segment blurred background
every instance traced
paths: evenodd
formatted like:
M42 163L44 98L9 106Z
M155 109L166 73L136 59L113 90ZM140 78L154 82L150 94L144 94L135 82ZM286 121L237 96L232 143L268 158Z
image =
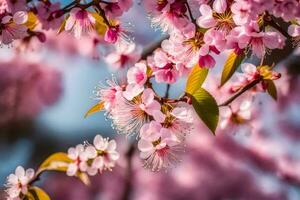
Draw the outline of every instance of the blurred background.
M179 166L167 172L154 173L143 169L137 151L130 151L129 146L131 141L124 136L118 136L111 127L111 122L100 112L85 119L84 114L95 102L93 91L98 84L115 73L122 77L123 70L115 71L103 61L107 53L101 46L95 51L91 45L91 41L84 38L78 41L66 34L54 35L44 44L38 44L38 41L24 51L16 53L14 48L2 47L0 53L0 186L4 185L6 178L18 165L35 168L48 156L54 152L67 151L68 147L90 140L97 134L112 137L116 137L121 158L113 172L107 172L92 179L92 186L86 187L79 181L59 173L45 174L39 183L50 195L53 200L119 200L123 199L154 200L170 199L175 200L269 200L300 200L300 107L299 54L286 49L285 54L289 55L278 67L283 75L277 83L279 100L275 102L267 95L261 94L258 103L257 120L252 124L256 128L249 134L239 134L219 133L214 138L200 122L188 138L186 151ZM130 28L136 43L145 48L162 37L160 32L152 29L147 16L141 11L142 7L137 4L122 19ZM185 81L181 80L171 87L171 96L177 96L183 91ZM214 74L219 74L226 57L226 52L218 57L218 63L214 70ZM166 89L166 85L155 85L156 92L163 94ZM211 87L211 81L207 81L207 88ZM215 76L211 75L213 81Z

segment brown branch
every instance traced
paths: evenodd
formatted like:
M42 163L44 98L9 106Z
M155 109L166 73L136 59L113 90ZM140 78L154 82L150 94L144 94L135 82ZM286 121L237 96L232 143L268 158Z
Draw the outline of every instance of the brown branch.
M135 143L131 143L129 148L126 154L127 162L127 167L125 176L125 180L123 192L121 198L121 200L129 200L132 192L132 178L133 174L132 163L133 157L135 150L136 146Z
M266 24L267 25L268 25L276 29L277 30L283 35L287 38L290 38L290 36L287 32L286 30L285 30L280 26L272 19L271 21L267 21Z
M80 1L81 0L74 0L74 1L67 5L61 9L54 11L49 15L49 20L53 19L54 18L58 18L64 15L72 10L73 8L77 7L82 9L86 9L93 6L96 11L103 17L104 21L107 26L111 26L110 25L108 18L106 16L105 12L101 7L99 3L103 3L102 1L98 0L94 0L90 2L85 4L81 4Z
M166 85L166 89L164 98L168 98L169 97L170 87L172 85L168 84Z
M163 35L159 40L153 43L152 43L147 47L146 47L141 56L141 60L143 60L147 59L147 57L153 53L156 49L161 47L161 42L162 44L163 40L167 39L168 37L167 35Z
M277 30L283 35L287 38L290 38L290 36L285 29L284 29L277 23L273 17L273 16L268 13L266 13L266 14L263 19L264 19L264 24L268 26L270 26L276 29Z
M191 20L191 22L197 26L196 19L193 17L191 9L187 1L186 4L185 2L189 15L189 16Z
M107 26L110 26L110 23L107 17L106 16L105 12L101 7L99 4L99 2L95 2L93 6L97 8L99 12L99 14L103 17L104 21Z
M219 107L226 106L227 106L231 103L237 98L247 91L255 86L259 83L260 83L262 79L257 79L251 82L247 85L244 87L238 92L226 101L223 103L219 105Z

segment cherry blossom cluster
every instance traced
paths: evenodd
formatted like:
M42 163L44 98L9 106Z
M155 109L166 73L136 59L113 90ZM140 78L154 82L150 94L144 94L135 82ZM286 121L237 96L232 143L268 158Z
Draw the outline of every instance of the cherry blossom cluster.
M242 90L250 85L253 85L247 89L247 93L238 99L231 102L228 106L226 101L224 105L220 105L220 121L219 128L222 132L229 133L243 133L248 135L252 132L253 128L253 122L258 120L257 114L259 105L257 105L258 100L257 95L262 92L267 92L271 84L274 84L273 81L277 80L281 77L281 73L276 72L272 70L272 67L268 66L256 66L250 63L243 63L241 66L241 72L235 72L233 79L228 86L218 91L222 95L227 96L235 93Z
M26 170L21 166L17 167L14 174L10 174L7 178L6 188L7 196L6 200L16 200L31 199L31 190L36 190L33 185L35 181L39 180L40 175L45 171L49 170L66 171L67 176L73 176L80 177L84 174L88 174L90 176L94 176L99 172L100 174L104 170L109 170L111 171L119 157L119 154L116 150L116 144L115 140L109 140L108 138L104 138L100 135L96 135L92 145L86 142L84 145L80 144L75 147L68 148L68 154L60 153L54 154L44 161L36 172L31 168Z
M34 170L30 168L25 171L23 167L22 166L18 166L16 169L14 174L10 174L7 178L7 182L6 187L7 185L7 190L6 190L8 195L7 200L19 200L24 198L28 192L29 187L29 183L32 181L35 175L35 174Z
M252 96L258 91L266 91L273 80L277 80L282 75L273 71L271 66L263 65L264 56L272 49L282 49L288 36L274 20L279 17L285 22L290 23L299 17L299 2L293 0L289 3L278 1L191 1L180 0L166 1L152 1L144 0L144 5L151 17L152 25L169 34L169 38L162 41L161 47L154 50L145 60L141 60L128 70L126 83L119 84L115 78L108 80L106 86L102 86L96 91L98 100L104 104L107 114L112 120L114 128L120 133L131 135L136 134L139 141L137 146L141 152L141 157L145 162L145 166L155 171L171 166L178 159L173 150L178 151L182 149L184 139L192 126L193 116L189 95L185 94L180 99L170 99L159 96L152 88L152 82L172 84L182 77L190 73L192 68L198 65L201 68L211 68L215 66L215 60L212 54L218 54L225 50L232 50L236 55L241 56L253 55L261 59L261 65L257 66L247 63L242 65L242 73L235 73L236 81L231 83L230 92L234 94L248 87L253 91ZM252 100L245 100L244 102L240 101L237 108L229 107L225 113L221 112L223 117L220 128L230 127L230 122L236 126L250 120L250 109ZM279 14L289 8L293 9L289 15ZM219 106L228 106L236 97ZM297 29L294 24L290 31ZM121 56L115 56L119 62Z
M162 45L162 49L156 54L166 54L170 63L175 63L172 72L174 79L168 81L174 81L177 74L183 74L185 68L189 68L198 63L203 67L212 68L215 64L214 56L227 49L234 49L238 53L251 51L251 54L260 58L273 49L282 49L285 45L286 37L291 36L297 45L299 41L299 0L280 1L270 0L244 0L240 1L228 0L216 0L212 1L204 0L164 0L160 1L144 0L143 3L147 12L151 15L152 25L171 35ZM49 0L44 1L2 0L0 4L1 33L0 38L2 44L7 45L18 39L28 42L31 38L36 37L44 43L49 30L60 32L64 31L72 33L77 39L84 35L94 36L95 45L102 41L114 44L130 40L127 29L125 24L120 22L120 17L129 10L133 3L132 0L116 1L104 1L100 0L84 2L74 1L64 7L58 2L53 3ZM279 17L289 26L287 32L275 22ZM110 57L110 63L124 63L128 58ZM136 49L132 47L123 49L125 54Z
M103 170L111 170L115 166L115 162L119 159L119 154L116 150L116 144L115 140L109 140L108 138L104 138L100 135L98 135L94 138L93 145L87 144L85 145L79 144L75 147L68 148L68 157L73 161L69 163L66 174L69 176L75 176L79 173L86 173L91 176L95 176L98 172L102 173Z
M256 80L262 79L262 80L259 85L257 85L251 90L258 91L264 91L267 89L268 85L268 80L276 80L280 78L281 74L272 70L271 67L267 66L258 66L258 67L250 63L245 63L241 65L241 69L242 73L236 72L235 76L236 80L231 85L231 90L233 93L238 91L245 86L252 82Z
M113 121L113 126L120 134L135 135L138 140L138 149L141 151L140 156L144 161L144 166L154 171L165 169L172 166L179 161L178 155L182 152L186 135L188 135L192 128L192 124L194 117L192 107L183 100L182 101L174 102L170 99L159 96L153 89L150 79L161 80L164 82L169 82L168 73L164 73L147 66L145 61L140 61L128 70L127 75L127 83L120 85L114 76L112 80L107 80L107 84L99 86L96 92L97 99L103 102L107 115ZM156 78L161 76L161 79Z
M244 0L240 1L228 0L164 0L160 1L144 0L143 5L151 17L152 25L171 35L168 40L162 42L162 49L155 52L153 61L157 72L157 80L161 81L164 71L168 71L168 82L173 83L197 63L202 67L210 68L216 65L214 56L225 50L233 50L238 54L251 52L251 54L261 58L272 49L282 49L285 45L287 37L291 37L295 44L299 44L299 20L299 0L278 1L272 0ZM133 3L132 0L116 1L104 1L100 0L83 2L79 1L74 1L63 7L57 2L53 3L49 0L43 1L28 1L20 0L16 1L10 0L6 1L2 0L0 5L1 33L0 38L3 45L11 44L13 40L20 39L28 44L32 38L36 37L44 43L50 30L60 33L64 31L72 33L77 39L87 36L91 37L95 46L100 43L123 44L116 46L116 51L109 54L105 60L116 69L130 66L140 59L140 50L135 44L127 44L130 40L128 27L120 21L120 17L129 10ZM288 26L288 30L284 30L276 21L280 17Z
M60 2L52 2L49 0L42 1L8 0L0 0L0 40L1 44L8 45L10 44L15 40L21 39L25 42L29 42L32 38L36 37L43 43L46 39L49 31L61 32L64 31L72 33L78 39L85 35L96 35L97 39L93 42L97 44L102 40L109 43L117 43L124 39L125 40L129 39L125 32L127 31L120 22L118 18L132 6L132 0L112 1L105 1L99 0L86 2L75 0L64 7L61 6Z
M274 20L280 18L290 25L288 33L297 41L299 41L299 31L300 3L296 0L279 1L271 0L243 0L239 1L229 0L216 0L212 1L200 0L166 0L160 1L144 0L144 4L151 17L152 24L156 27L169 34L170 38L162 43L162 50L169 56L170 63L175 63L174 72L177 66L189 68L198 63L202 67L210 68L215 66L215 61L214 56L225 50L233 50L238 54L251 52L251 55L261 58L272 49L282 49L285 45L286 37L288 37L287 31L283 30ZM159 50L158 54L162 54Z

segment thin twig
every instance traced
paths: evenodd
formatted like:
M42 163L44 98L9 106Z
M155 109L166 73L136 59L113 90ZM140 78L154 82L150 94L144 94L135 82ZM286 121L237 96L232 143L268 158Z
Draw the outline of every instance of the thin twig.
M287 32L287 31L282 28L281 26L276 23L271 15L267 13L264 17L264 21L265 25L268 25L276 29L277 30L283 35L287 38L290 38L290 36Z
M193 16L192 13L191 9L188 3L189 2L186 2L186 6L191 20L193 24L194 23L196 25L197 25L196 20Z
M226 106L227 106L231 103L237 98L247 91L255 86L259 83L260 83L262 79L257 79L251 82L247 85L234 95L226 101L223 103L219 105L219 107Z
M99 10L100 14L103 18L106 25L109 26L110 26L110 23L106 16L105 12L101 7L99 4L99 2L95 3L94 1L94 6Z
M170 87L172 85L168 84L166 85L166 89L164 97L167 98L169 97Z
M147 57L153 53L156 49L161 47L161 45L162 41L168 38L168 35L163 35L159 40L153 43L152 43L147 47L146 47L141 56L141 60L143 60L147 59Z
M124 187L122 195L121 200L129 200L132 192L132 177L133 173L132 166L133 154L134 156L135 148L136 148L135 143L131 143L129 148L126 154L127 162L127 167L125 176L125 180Z

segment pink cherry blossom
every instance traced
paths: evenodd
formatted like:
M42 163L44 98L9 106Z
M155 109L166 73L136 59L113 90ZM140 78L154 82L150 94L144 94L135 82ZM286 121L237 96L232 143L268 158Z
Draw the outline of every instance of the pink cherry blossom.
M165 120L165 116L161 110L161 106L159 102L155 100L155 95L151 88L146 88L142 94L135 97L131 100L126 99L125 97L121 98L118 98L117 107L113 109L109 116L113 122L113 126L119 133L131 135L138 134L142 126L153 118L157 121L162 122ZM140 91L137 92L140 93Z
M100 171L100 173L104 170L113 170L111 169L115 166L115 162L119 159L119 154L116 150L117 145L116 144L115 140L109 140L109 138L104 138L100 135L96 135L93 142L94 146L99 153L99 156L94 159L92 164L91 167Z
M233 14L233 18L234 22L238 25L243 25L247 23L256 17L255 12L251 12L251 4L249 1L241 0L239 1L235 1L231 7L231 10Z
M21 200L20 195L20 194L25 195L27 194L30 181L34 178L35 173L33 169L27 169L26 172L22 166L18 166L15 171L15 174L11 174L7 177L7 181L6 185L7 189L6 191L8 195L8 199L17 200Z
M243 87L252 82L259 79L260 78L262 78L266 80L276 80L281 77L281 74L277 72L272 71L268 68L265 67L267 66L259 66L257 67L252 64L248 63L245 63L241 65L241 69L243 73L237 73L233 76L237 79L232 83L231 88L231 92L235 92L239 90ZM268 83L264 81L261 82L261 83L252 88L252 91L264 91L267 89Z
M52 29L57 29L61 26L63 19L63 17L54 17L50 15L54 13L54 11L55 11L59 10L60 6L60 4L59 2L53 3L46 3L40 2L37 7L38 14L37 12L37 14L38 18L42 25L43 29L47 30Z
M104 36L104 40L109 43L116 44L116 42L119 46L119 43L130 43L132 39L128 36L128 33L131 31L120 23L120 21L116 20L115 20L107 29Z
M179 72L178 71L175 63L173 63L172 59L167 53L160 49L159 49L154 52L153 62L153 66L151 66L153 73L155 76L156 81L159 83L163 82L168 83L172 83L176 82L179 76Z
M109 43L116 43L119 37L120 30L120 26L118 25L109 27L108 28L105 34L104 40L108 42Z
M239 35L234 37L236 40L240 49L243 49L247 47L251 48L253 54L260 58L264 56L267 52L270 49L282 48L280 44L283 37L280 33L273 31L263 32L259 32L259 28L256 22L252 22L249 26L245 26L241 28L239 27L235 28L237 29L236 31L241 31ZM233 34L235 33L235 30L233 30Z
M94 159L97 155L97 153L94 147L90 146L86 147L84 145L80 144L75 147L68 148L68 157L73 160L73 162L69 164L68 163L67 174L69 176L73 176L77 175L78 172L87 172L90 174L94 174L94 170L90 168L87 162L90 159Z
M209 28L214 27L217 23L213 16L213 12L210 6L206 4L202 4L200 7L200 11L201 15L197 20L197 24L202 27L205 28Z
M218 54L225 49L226 45L226 41L224 32L217 30L213 30L215 29L207 31L204 35L204 39L203 39L206 45L209 45L209 50L217 54ZM207 53L204 53L201 55L205 54Z
M105 13L108 17L113 18L120 17L125 12L129 10L129 9L132 5L132 0L121 0L116 2L112 2L102 3L100 2L101 7L104 9Z
M167 4L165 5L165 2L159 2L158 8L160 11L160 7L163 7L161 11L153 15L151 21L153 26L159 28L164 32L170 32L180 30L190 24L189 21L184 15L186 12L186 8L183 2L179 1L171 1L169 5L166 1ZM155 6L155 4L147 4L147 6L151 6L149 7Z
M231 90L232 92L236 92L237 91L249 83L255 80L260 77L260 75L255 65L249 63L245 63L241 65L241 67L242 73L236 73L234 77L236 78L236 82L235 80L233 84L232 83Z
M138 143L138 148L141 152L140 155L141 159L145 160L144 166L154 171L158 171L162 169L168 168L175 164L178 161L176 157L174 157L176 151L179 151L180 147L179 148L180 143L177 139L175 135L171 133L171 131L167 129L162 127L161 124L155 121L151 121L149 124L145 124L141 129L140 134L140 139Z
M85 10L83 10L80 8L73 8L70 13L70 15L68 19L66 20L65 29L67 31L72 32L77 39L80 39L83 34L86 34L93 30L96 22L96 20L92 15L92 14Z
M183 142L188 134L191 133L192 129L194 128L193 123L195 116L193 109L191 106L192 105L187 104L183 103L185 104L177 105L176 106L170 113L173 118L167 127L174 133L179 141Z
M27 9L27 4L26 0L21 0L15 1L7 0L8 10L9 12L14 13L18 11L26 11Z
M152 116L158 122L162 122L165 120L165 116L164 115L161 111L161 106L159 102L154 99L154 94L153 90L149 89L145 89L141 97L142 101L140 105L140 108L148 114Z
M225 107L221 109L221 116L220 129L224 131L236 134L236 133L241 132L248 134L251 132L251 126L250 121L253 116L251 116L252 114L252 110L251 109L252 103L250 99L249 100L245 99L244 101L240 102L236 102L230 107Z
M126 43L121 43L118 45L116 45L116 49L105 57L105 61L114 69L123 69L131 66L135 64L140 58L142 49L140 47L133 43L128 44Z
M247 80L248 81L250 82L258 78L259 74L255 65L249 63L245 63L241 65L241 69L244 74L244 75Z
M8 12L8 4L6 0L1 0L0 3L0 14L2 14L6 12Z
M128 100L124 97L121 97L117 98L117 103L116 101L117 106L110 112L109 117L112 121L112 125L114 129L116 129L117 132L121 134L133 135L138 134L141 127L150 120L150 116L146 113L140 108L141 98L142 97L138 96L136 98L131 101L132 100Z
M144 0L143 2L146 10L152 14L156 15L161 13L162 10L170 8L168 7L171 5L169 4L174 2L174 0L168 1L170 0L156 1L148 0Z
M277 0L275 4L274 9L272 9L272 13L277 17L280 17L286 21L293 19L299 10L299 2L296 1L298 0Z
M179 33L180 34L173 34L169 39L164 41L162 45L163 50L173 57L174 59L175 64L183 65L187 68L191 68L193 67L198 63L200 55L204 56L208 54L210 50L210 49L209 45L206 45L204 41L204 35L201 31L196 31L193 36L188 38Z
M117 82L116 78L114 76L112 80L107 80L106 83L108 85L102 85L102 84L98 86L96 92L95 90L96 95L96 99L104 102L104 106L106 110L106 111L110 112L113 107L115 106L116 100L121 93L122 93L122 89L120 85Z
M147 66L145 62L138 62L140 63L136 63L135 66L130 68L127 73L127 80L129 84L133 84L144 85L146 83L147 79Z
M136 83L132 83L127 85L125 91L124 90L123 95L128 101L132 100L137 96L141 94L144 90L144 86Z
M13 16L7 15L1 18L0 17L1 21L2 29L0 35L0 44L4 44L7 45L13 42L13 40L17 39L21 39L27 36L27 27L23 25L27 20L27 15L25 12L19 11L20 12L16 12Z

